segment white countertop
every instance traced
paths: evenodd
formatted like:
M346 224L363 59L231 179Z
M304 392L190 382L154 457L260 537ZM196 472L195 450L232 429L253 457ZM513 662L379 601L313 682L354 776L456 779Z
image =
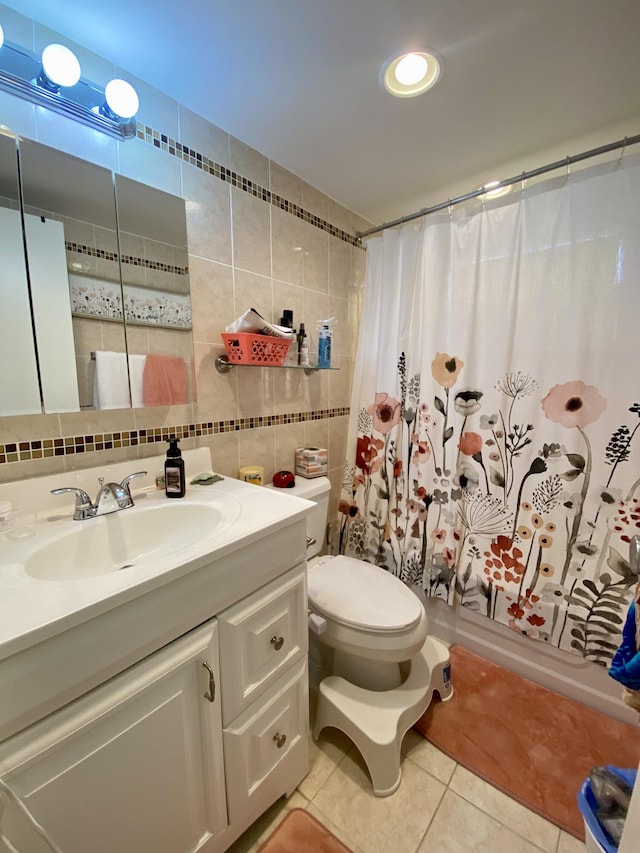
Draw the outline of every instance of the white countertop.
M0 660L4 659L187 574L306 516L313 505L282 490L269 490L228 478L209 486L188 485L184 499L168 499L163 492L155 489L155 476L162 467L164 456L112 466L0 485L0 499L13 500L14 506L38 510L35 537L11 542L4 534L0 536ZM67 533L72 525L97 525L110 523L126 513L131 521L137 512L148 512L151 507L175 504L210 504L230 517L211 533L176 553L154 555L153 560L118 571L112 571L81 579L45 580L32 577L25 571L24 560L33 549ZM94 498L96 477L105 475L105 481L119 482L126 475L143 468L149 470L147 477L132 481L131 490L136 506L109 515L83 521L72 521L73 496L57 497L49 495L50 488L72 485L83 488ZM184 452L188 483L195 474L211 469L208 449Z

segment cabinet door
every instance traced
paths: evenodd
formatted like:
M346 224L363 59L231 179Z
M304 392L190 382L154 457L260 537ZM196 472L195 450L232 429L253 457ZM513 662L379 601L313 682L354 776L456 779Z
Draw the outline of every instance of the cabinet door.
M64 853L190 853L206 845L225 830L227 824L220 708L217 627L214 619L109 682L1 745L0 750L0 775L22 800ZM30 849L23 838L11 839L18 849Z

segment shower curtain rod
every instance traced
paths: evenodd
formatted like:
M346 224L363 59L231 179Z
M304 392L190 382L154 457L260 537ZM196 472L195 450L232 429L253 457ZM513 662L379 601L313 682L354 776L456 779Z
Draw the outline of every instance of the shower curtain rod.
M500 181L490 189L511 185L578 162L632 145L640 143L640 134L602 146L587 151L577 155L570 156L530 171L525 171L514 177ZM484 187L423 209L364 231L356 232L357 238L363 238L387 229L442 210L448 209L458 204L486 194L489 190Z

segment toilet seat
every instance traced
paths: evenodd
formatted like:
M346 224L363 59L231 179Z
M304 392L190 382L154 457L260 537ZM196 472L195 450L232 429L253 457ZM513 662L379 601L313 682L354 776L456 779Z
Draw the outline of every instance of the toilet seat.
M424 612L422 604L416 596L405 584L382 568L363 561L343 556L322 558L308 565L308 594L310 603L316 612L340 624L368 632L383 633L405 632L420 623Z

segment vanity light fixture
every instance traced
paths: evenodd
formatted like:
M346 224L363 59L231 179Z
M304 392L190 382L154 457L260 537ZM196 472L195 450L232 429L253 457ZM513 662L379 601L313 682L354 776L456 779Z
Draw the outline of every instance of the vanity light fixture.
M76 85L80 79L81 73L80 63L73 52L68 48L60 44L50 44L42 51L42 63L41 70L36 80L37 85L57 95L62 87L68 88Z
M441 62L433 51L423 51L406 53L392 56L383 63L380 74L380 80L383 87L392 95L404 98L417 96L434 86L441 74Z
M52 110L119 139L134 138L136 131L135 117L139 104L138 97L133 87L124 80L111 80L104 89L81 77L80 62L70 49L60 44L49 44L43 51L41 57L4 39L4 32L0 24L0 89L42 107Z

